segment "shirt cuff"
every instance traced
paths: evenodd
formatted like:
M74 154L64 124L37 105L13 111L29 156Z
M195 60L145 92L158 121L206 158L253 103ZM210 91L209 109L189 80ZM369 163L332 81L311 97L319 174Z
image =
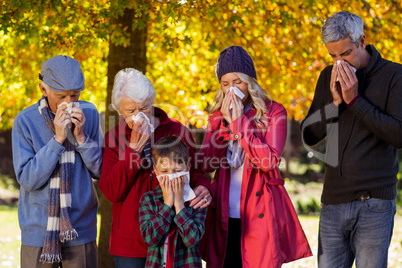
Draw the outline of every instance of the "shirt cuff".
M81 148L87 148L91 146L87 146L88 140L89 140L89 136L87 135L86 134L86 138L85 140L82 144L75 147L78 152Z
M179 228L181 226L186 222L187 222L190 217L191 219L191 216L186 207L185 207L177 214L175 216L174 220L176 224Z
M65 149L65 147L57 142L54 138L54 136L47 144L50 150L54 152L56 154L60 156L64 151Z
M339 104L338 106L335 104L333 98L330 103L334 108L338 109L339 108Z
M165 204L160 208L159 214L165 221L166 222L171 223L175 214L172 208Z
M348 104L347 103L347 108L348 108L352 107L355 102L360 98L360 97L359 93L358 95L356 95L352 101Z

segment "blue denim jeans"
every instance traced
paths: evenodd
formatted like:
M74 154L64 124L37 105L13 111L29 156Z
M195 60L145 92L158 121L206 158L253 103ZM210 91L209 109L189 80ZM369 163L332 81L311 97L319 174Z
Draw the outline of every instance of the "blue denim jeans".
M395 200L386 200L371 198L367 200L360 200L342 204L332 205L327 205L323 204L321 209L319 227L318 268L351 268L356 258L356 268L387 268L388 250L393 232L394 218L396 211Z
M146 258L135 258L125 257L115 256L115 268L144 268L146 263Z

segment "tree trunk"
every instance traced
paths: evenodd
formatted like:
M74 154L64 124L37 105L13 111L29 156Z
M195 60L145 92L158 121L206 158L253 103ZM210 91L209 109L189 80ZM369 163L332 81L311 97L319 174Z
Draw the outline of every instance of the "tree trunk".
M133 29L134 15L134 10L130 9L125 9L124 14L119 17L111 19L111 25L119 25L121 29L127 28L130 35L130 44L126 47L114 44L111 35L109 39L108 73L107 95L105 119L105 129L107 131L117 125L119 118L117 112L112 109L111 102L111 98L115 75L122 69L131 67L143 72L145 75L146 69L146 49L147 29ZM101 223L98 251L98 264L99 268L105 267L106 268L114 267L114 258L109 252L109 243L111 231L112 217L112 204L102 194L100 203Z

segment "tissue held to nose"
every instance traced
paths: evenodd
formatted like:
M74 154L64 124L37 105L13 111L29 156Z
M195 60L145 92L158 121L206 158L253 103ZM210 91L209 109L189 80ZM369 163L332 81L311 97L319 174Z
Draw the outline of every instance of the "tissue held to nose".
M337 60L336 63L338 69L338 65L342 64L341 63L341 60ZM356 73L356 69L351 65L349 64L353 71ZM339 80L338 76L336 79L337 83Z
M158 181L163 176L167 176L169 180L173 180L175 178L179 178L177 177L183 176L184 180L184 197L183 195L184 202L194 199L196 196L194 192L191 188L189 184L189 172L187 171L185 172L181 172L170 174L166 174L157 176Z
M71 114L72 112L72 108L75 107L79 107L79 103L77 102L72 102L68 103L65 101L61 103L58 105L58 109L59 108L64 105L66 105L67 106L66 111Z
M155 129L153 125L151 124L150 120L143 112L139 112L137 115L133 115L132 118L135 124L141 117L143 117L149 126L150 128L150 132L153 133Z
M234 90L235 95L237 95L241 100L246 96L236 87L231 87L227 90L226 94L233 90ZM232 105L231 103L229 108L231 109L233 108Z
M71 116L72 110L72 108L75 107L79 107L79 103L77 102L72 102L68 103L65 101L61 103L58 105L58 109L59 108L64 105L68 106L67 107L66 110ZM70 123L66 126L69 128L73 127L72 126L72 123Z

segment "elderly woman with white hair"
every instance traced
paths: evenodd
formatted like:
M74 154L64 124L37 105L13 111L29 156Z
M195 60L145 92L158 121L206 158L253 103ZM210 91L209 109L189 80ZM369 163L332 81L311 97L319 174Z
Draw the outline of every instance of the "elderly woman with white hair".
M113 218L110 242L110 253L115 256L115 267L145 267L148 248L141 236L139 225L139 200L144 193L153 189L159 184L152 169L151 154L151 145L163 137L174 135L180 137L188 146L192 163L190 173L190 184L196 195L189 205L195 208L208 206L212 201L210 181L201 171L195 168L195 144L189 129L176 120L170 119L164 111L154 106L156 93L150 80L140 72L131 68L127 68L118 72L115 79L112 95L112 104L122 117L119 124L106 133L102 173L99 183L99 187L107 199L113 203Z

